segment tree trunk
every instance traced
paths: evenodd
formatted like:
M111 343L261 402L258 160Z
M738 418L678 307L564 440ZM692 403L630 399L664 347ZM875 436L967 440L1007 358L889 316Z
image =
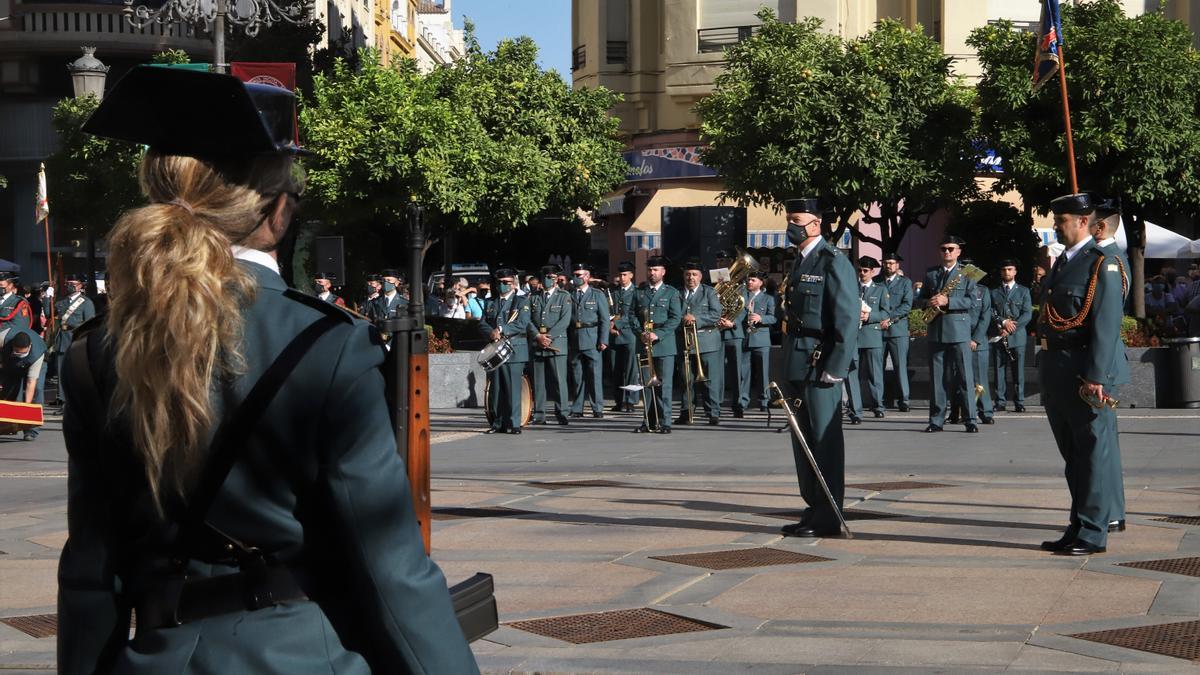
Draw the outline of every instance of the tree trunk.
M1127 251L1130 267L1130 290L1132 301L1132 314L1137 318L1142 319L1146 318L1145 307L1145 272L1144 268L1145 252L1145 223L1138 213L1129 213L1130 217L1125 221L1128 226L1126 234L1128 244Z

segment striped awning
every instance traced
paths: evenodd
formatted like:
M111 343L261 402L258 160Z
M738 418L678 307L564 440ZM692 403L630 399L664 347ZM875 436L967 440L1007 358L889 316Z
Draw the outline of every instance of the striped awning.
M786 231L772 230L767 231L747 231L746 247L750 248L787 248L787 240Z
M625 233L626 251L647 250L657 249L661 247L661 233L636 232L632 231Z

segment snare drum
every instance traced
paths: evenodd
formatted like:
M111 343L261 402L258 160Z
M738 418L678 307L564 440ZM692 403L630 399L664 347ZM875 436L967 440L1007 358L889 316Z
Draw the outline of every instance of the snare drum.
M479 353L477 360L478 364L487 372L491 372L505 363L511 358L514 352L514 348L511 342L508 338L501 338L499 341L491 343L484 347Z

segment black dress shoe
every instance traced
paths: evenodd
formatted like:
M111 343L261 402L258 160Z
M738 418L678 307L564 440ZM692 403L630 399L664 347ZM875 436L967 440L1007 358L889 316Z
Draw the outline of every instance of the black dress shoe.
M1005 404L995 404L994 409L998 412L1005 412L1007 411L1006 406Z
M610 409L612 412L623 412L624 410L624 405L620 403L619 403L615 405Z
M799 522L787 524L780 528L780 532L785 536L796 536L795 533L808 527L808 523L806 519L802 518Z
M1073 534L1068 533L1063 535L1064 536L1057 540L1043 541L1040 546L1044 550L1054 552L1062 551L1072 544L1076 539Z
M565 426L569 424L568 418L564 416L560 416L556 418L556 420L558 425Z
M601 411L595 411L592 413L592 417L598 419L603 419L605 414Z
M898 407L898 411L901 412L908 412L910 411L910 407L909 405L905 403L901 403Z
M674 423L678 425L686 425L690 423L687 414L681 415L675 419Z
M1108 532L1122 532L1126 530L1126 521L1123 519L1117 520L1109 521L1108 526Z
M1014 405L1014 412L1018 413L1022 413L1026 412L1026 409L1024 405L1018 403Z
M759 405L758 407L758 411L761 412L767 412L767 406L765 405Z
M965 425L965 433L978 433L979 431L978 426L971 422L967 422Z
M851 416L848 423L851 425L862 425L862 419L856 416Z
M1106 552L1106 547L1098 546L1082 540L1077 540L1055 553L1060 555L1079 556L1089 555Z
M573 418L582 419L585 415L581 412L572 412L569 417Z
M492 427L494 428L489 428L482 433L488 434L492 434L499 433L503 430L502 429L496 428Z
M520 428L512 428L506 430L506 433L514 435L518 435L522 433L522 429Z
M744 418L744 410L740 408L733 409L733 417L739 419Z
M643 424L637 427L632 433L650 433L651 429L647 425Z
M663 434L670 434L671 432L671 428L669 427L663 427L658 430L658 433Z
M881 419L885 418L885 413L882 411L874 411L873 415L875 419Z
M924 430L925 433L932 433L939 432L943 431L943 428L944 427L930 423Z
M948 416L946 420L946 424L960 424L960 418L957 414L953 414Z
M995 424L994 417L990 416L980 417L980 423L987 425L991 425Z
M823 537L838 537L842 536L841 530L837 527L804 526L798 528L787 534L789 536L806 538Z
M635 410L635 405L631 403L626 403L623 407L623 411L626 412L634 412Z
M718 426L720 422L718 417L710 417L708 420L708 425L711 426Z

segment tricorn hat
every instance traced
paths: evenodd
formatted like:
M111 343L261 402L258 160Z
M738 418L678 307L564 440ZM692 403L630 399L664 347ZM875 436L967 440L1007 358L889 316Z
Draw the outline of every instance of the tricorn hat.
M1091 213L1095 210L1096 204L1091 193L1076 193L1058 197L1052 200L1050 204L1052 212L1059 214L1085 215Z
M646 267L666 267L669 265L669 261L665 256L649 256L646 261Z
M699 258L693 258L688 259L682 263L682 270L692 270L703 271L703 267Z
M384 268L379 274L380 277L390 277L398 279L400 278L400 274L397 269L391 268Z
M503 264L496 267L493 273L493 277L497 279L504 278L510 278L518 276L515 268Z
M785 213L808 213L818 215L821 213L819 199L811 197L806 198L795 198L784 200Z
M939 244L944 245L950 245L950 244L959 246L961 248L965 247L965 241L958 237L953 235L946 235Z
M861 269L865 268L872 269L881 267L879 261L872 257L863 255L858 260L858 267Z
M1095 216L1102 219L1107 218L1120 213L1121 209L1121 202L1120 197L1093 197L1097 200L1095 204Z
M618 273L627 272L633 272L635 269L633 263L628 261L620 261L617 266Z
M883 256L882 260L886 262L887 261L903 262L903 257L895 252L888 252Z
M269 153L299 153L296 138L295 95L289 90L268 85L245 83L231 75L156 66L140 66L132 69L114 85L82 128L86 132L99 136L135 142L166 153L214 159Z
M552 264L543 265L540 270L543 275L550 274L554 274L556 275L562 273L562 268L559 264Z

